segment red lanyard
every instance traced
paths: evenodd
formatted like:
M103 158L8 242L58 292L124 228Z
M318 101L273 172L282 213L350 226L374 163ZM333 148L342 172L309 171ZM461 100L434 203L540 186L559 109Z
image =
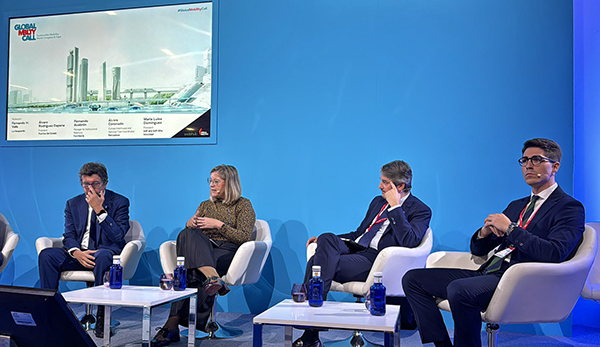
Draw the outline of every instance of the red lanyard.
M530 204L527 204L520 214L519 221L519 226L523 228L523 229L527 229L527 227L530 222L534 217L535 215L539 210L539 208L532 213L529 218L527 222L526 220L525 226L523 226L523 219L522 221L523 215L524 213L529 205ZM534 208L535 208L535 206L531 207Z
M374 225L378 224L387 220L389 218L383 218L379 219L384 210L388 205L388 203L386 203L377 215L375 219L368 228L367 231L371 231L370 230Z

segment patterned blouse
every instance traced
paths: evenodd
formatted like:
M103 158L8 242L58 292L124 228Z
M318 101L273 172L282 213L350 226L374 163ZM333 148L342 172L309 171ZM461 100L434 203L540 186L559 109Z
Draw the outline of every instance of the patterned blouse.
M245 242L250 240L254 228L256 217L250 200L242 197L230 205L225 204L221 201L214 201L207 200L202 202L198 208L199 213L199 217L207 217L217 219L225 224L219 229L202 229L203 233L215 241L228 241L240 245Z

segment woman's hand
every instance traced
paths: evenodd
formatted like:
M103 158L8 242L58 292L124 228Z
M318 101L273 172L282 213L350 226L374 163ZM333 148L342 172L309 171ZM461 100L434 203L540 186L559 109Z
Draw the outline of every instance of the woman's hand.
M197 212L187 221L186 226L187 228L194 229L199 228L198 219L199 221L199 211L195 211Z
M213 218L203 217L198 217L197 220L197 224L199 228L204 229L219 229L225 224L219 220Z

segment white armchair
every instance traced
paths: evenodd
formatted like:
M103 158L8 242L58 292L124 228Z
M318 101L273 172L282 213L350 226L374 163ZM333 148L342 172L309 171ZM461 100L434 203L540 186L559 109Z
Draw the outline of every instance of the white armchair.
M596 256L589 273L581 294L582 298L598 301L600 300L600 257ZM597 231L597 237L600 233L600 222L595 223L588 223L586 224L592 227Z
M225 283L230 286L236 286L256 283L259 279L268 256L272 245L272 240L269 226L266 221L257 219L255 223L254 233L255 237L254 240L245 242L239 247L234 256L227 272L222 278ZM207 334L198 331L196 336L200 338L204 337L213 338L229 338L241 335L242 330L224 327L216 322L216 295L215 301L208 325L210 332ZM176 241L171 240L165 242L161 245L159 250L161 263L164 273L173 273L176 266L176 259L177 255L176 246Z
M146 245L146 241L144 233L140 223L134 220L130 220L130 228L125 236L126 244L121 253L121 264L123 268L123 281L131 279L134 275ZM84 270L68 270L61 273L60 281L66 281L95 282L95 277L92 271ZM38 255L45 249L50 247L63 248L63 237L57 238L41 237L36 240L36 247Z
M386 296L391 297L403 297L405 296L402 286L402 278L406 272L412 269L424 267L428 256L431 252L433 241L432 231L429 227L423 238L418 246L414 248L398 247L388 247L382 250L378 255L365 282L356 281L343 283L332 281L331 290L341 292L350 293L356 296L363 296L367 293L374 282L374 272L383 272L384 285L386 286ZM307 259L313 256L317 247L316 243L312 243L307 248Z
M582 242L573 258L561 263L547 263L533 262L516 264L508 268L501 279L486 310L481 313L482 320L487 323L486 328L488 335L488 347L496 346L499 324L520 324L561 322L569 316L580 294L596 253L597 243L596 231L591 226L586 225ZM485 262L485 258L474 256L467 252L436 252L428 256L426 268L459 268L475 270ZM438 307L443 310L450 311L448 300L439 300Z
M406 272L412 269L424 267L427 258L431 251L433 243L432 229L428 228L420 243L417 247L411 248L396 246L388 247L380 251L375 260L367 278L365 282L356 281L341 283L333 281L329 290L353 294L357 298L357 303L367 294L374 282L374 272L383 272L383 282L386 288L386 297L406 297L402 285L402 278ZM364 340L360 331L354 331L352 336L348 340L349 344L353 346L358 345L373 345ZM313 256L317 248L317 243L311 243L307 248L307 261ZM341 345L347 344L345 340Z
M13 231L4 215L0 214L0 231L3 235L4 244L0 244L0 250L4 259L3 263L0 266L0 274L5 269L21 237Z
M121 253L121 264L123 268L123 281L131 279L134 275L142 255L146 246L146 239L142 228L139 222L130 219L130 227L125 236L126 244ZM95 282L95 277L93 271L89 270L69 270L61 272L60 281L71 281L86 282L87 286L92 286ZM45 237L41 237L37 239L35 244L38 255L45 249L50 247L59 248L63 248L63 237L57 238ZM86 310L86 316L82 317L82 322L89 331L95 320L92 315L91 310L91 305L87 305Z

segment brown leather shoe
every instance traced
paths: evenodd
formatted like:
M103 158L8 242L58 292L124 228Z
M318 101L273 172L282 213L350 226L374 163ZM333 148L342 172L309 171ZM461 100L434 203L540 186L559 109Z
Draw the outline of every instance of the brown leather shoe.
M203 283L205 291L208 295L215 295L224 286L224 282L218 277L208 277Z

